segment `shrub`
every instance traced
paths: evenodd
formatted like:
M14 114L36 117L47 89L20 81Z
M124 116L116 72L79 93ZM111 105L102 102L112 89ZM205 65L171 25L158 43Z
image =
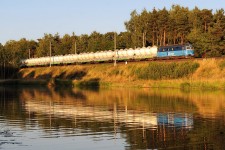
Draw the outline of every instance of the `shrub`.
M194 62L189 62L175 63L155 62L151 62L153 63L149 63L149 65L145 68L138 69L136 72L138 78L143 79L151 79L155 80L164 79L173 79L187 77L191 74L194 73L199 66L199 64Z
M190 89L191 86L190 83L186 82L182 83L181 82L180 88L185 91Z
M225 68L225 60L223 61L219 64L219 66L221 70Z

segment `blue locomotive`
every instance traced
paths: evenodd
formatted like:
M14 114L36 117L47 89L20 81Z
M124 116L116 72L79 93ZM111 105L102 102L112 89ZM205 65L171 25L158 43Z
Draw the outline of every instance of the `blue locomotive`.
M162 57L170 57L177 56L175 57L180 56L186 56L184 57L190 56L194 56L194 49L192 45L190 44L186 44L184 45L175 45L165 46L161 46L158 48L157 57L161 58Z

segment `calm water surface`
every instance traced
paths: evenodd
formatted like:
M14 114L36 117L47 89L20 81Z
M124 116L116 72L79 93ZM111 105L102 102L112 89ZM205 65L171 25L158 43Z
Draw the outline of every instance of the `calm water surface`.
M225 92L221 91L185 91L166 89L161 90L157 89L82 89L70 89L35 88L0 88L0 149L33 150L40 150L50 149L59 150L76 149L113 150L154 149L216 149L220 150L225 148Z

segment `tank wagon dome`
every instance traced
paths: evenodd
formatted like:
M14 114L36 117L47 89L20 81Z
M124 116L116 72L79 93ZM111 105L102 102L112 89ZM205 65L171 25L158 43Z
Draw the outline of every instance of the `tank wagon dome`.
M99 56L98 52L99 53L98 51L93 54L95 59L98 59L98 54Z
M114 57L114 52L112 50L108 50L106 53L107 57L110 58Z
M141 54L140 52L140 48L137 48L134 50L135 56L140 56Z
M81 61L82 59L82 54L81 52L78 56L77 54L77 61Z
M120 49L118 52L119 57L125 57L127 55L126 50L127 49Z
M100 59L104 58L104 52L102 51L101 50L98 54L98 58Z
M83 61L85 60L85 56L86 54L85 53L81 53L80 56L80 60Z
M54 58L58 60L59 61L63 60L64 56L58 55L56 56L51 57Z
M150 48L151 52L151 53L156 55L158 51L158 47L156 46L154 46Z
M130 57L134 56L135 53L133 49L132 48L128 48L130 49L127 49L127 55Z
M70 54L67 56L70 62L75 62L74 58L72 58L76 55Z
M78 61L78 55L76 54L72 54L70 55L70 59L73 63L74 62Z
M91 52L89 53L88 54L88 59L93 60L94 58L94 54L95 53Z
M107 51L102 51L102 58L105 58L103 59L107 58Z
M140 48L140 55L144 56L145 54L146 56L146 49L147 48L144 47Z
M68 62L70 61L70 55L64 55L64 60Z
M88 53L83 53L83 59L86 60L88 59Z
M151 47L149 46L150 47L146 47L145 50L145 54L147 55L151 55Z

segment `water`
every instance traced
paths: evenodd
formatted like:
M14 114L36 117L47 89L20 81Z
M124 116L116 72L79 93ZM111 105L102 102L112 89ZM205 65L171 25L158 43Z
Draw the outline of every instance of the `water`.
M99 150L101 149L114 150L153 149L224 149L225 145L225 92L221 91L185 91L166 89L127 89L123 88L119 89L76 89L30 88L11 88L0 88L0 149L33 150L47 150L51 149L58 150L77 149L75 150L89 149Z

